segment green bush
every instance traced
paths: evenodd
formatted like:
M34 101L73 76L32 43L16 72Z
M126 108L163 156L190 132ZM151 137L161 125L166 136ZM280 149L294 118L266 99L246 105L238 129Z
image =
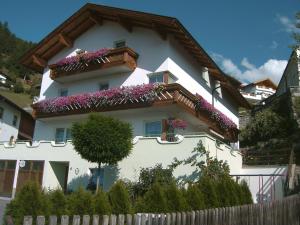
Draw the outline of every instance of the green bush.
M15 225L22 225L24 216L29 215L33 215L31 216L35 217L39 215L48 215L49 213L49 202L43 190L41 190L41 189L37 183L31 182L27 182L17 194L14 200L13 200L8 204L6 208L5 215L9 215L12 216Z
M272 138L283 137L287 135L288 131L285 125L286 121L279 115L270 109L265 110L257 113L251 120L243 130L242 130L240 135L241 143L244 146L251 146L258 142L267 141Z
M111 207L108 199L107 194L100 189L99 189L97 193L95 194L94 199L94 213L96 214L103 215L107 215L111 214Z
M112 187L109 192L109 199L112 209L112 213L115 214L125 214L130 213L132 212L132 208L131 204L130 197L128 190L127 190L125 185L124 182L120 181L117 181Z
M68 210L67 209L68 205L67 203L67 199L63 192L61 190L57 189L57 190L50 191L47 196L49 200L50 204L49 214L53 215L57 215L59 218L61 215L65 215L68 214Z
M205 208L204 198L202 193L197 185L193 184L189 184L189 185L185 193L186 200L189 206L192 210L200 210Z
M22 82L21 81L17 81L14 86L13 89L15 93L23 93L24 92L24 88Z
M79 189L71 193L67 198L68 206L68 210L71 216L72 215L76 215L93 214L93 197L91 192L84 190L81 186Z
M154 183L151 187L145 194L143 197L143 200L140 200L139 205L140 206L142 206L142 208L138 209L141 211L140 212L159 213L167 212L168 210L168 206L166 197L163 189L159 183Z
M242 191L243 196L243 200L242 204L252 204L253 202L252 195L246 182L247 181L242 180L240 184L240 187Z
M231 206L231 198L232 192L229 190L228 183L227 179L221 179L221 180L217 182L217 192L219 204L220 207L227 207Z
M173 183L168 185L164 188L165 194L167 201L167 208L168 210L173 212L180 211L187 211L189 208L185 198L182 191L179 189L178 188L174 182Z
M214 208L219 207L217 191L216 190L216 182L214 182L211 178L204 176L200 179L199 183L199 187L203 195L206 208Z

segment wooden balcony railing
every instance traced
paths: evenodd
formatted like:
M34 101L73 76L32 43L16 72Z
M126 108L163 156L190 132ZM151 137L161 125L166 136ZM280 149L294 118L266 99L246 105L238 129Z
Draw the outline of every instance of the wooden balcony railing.
M109 50L109 52L103 56L100 57L93 61L88 63L84 62L80 62L63 66L55 64L49 65L50 71L50 75L51 79L61 81L63 77L70 76L86 72L97 70L102 70L110 68L115 68L113 72L118 72L117 68L120 68L120 72L128 71L132 71L137 67L137 62L138 54L131 49L132 48L125 47L119 48Z
M47 118L51 117L71 115L78 114L83 114L93 112L100 112L122 110L155 106L165 106L175 104L182 108L189 113L198 118L202 121L206 123L210 128L223 135L231 140L237 140L237 130L229 131L224 131L218 126L217 122L212 120L209 115L197 111L196 107L196 103L197 97L191 93L179 84L175 83L163 85L163 87L160 91L156 93L154 99L150 101L146 101L141 98L131 99L127 100L121 99L112 103L108 105L102 105L96 102L86 105L75 104L69 105L64 106L63 110L59 112L46 113L38 109L35 104L32 105L33 109L33 116L36 118Z

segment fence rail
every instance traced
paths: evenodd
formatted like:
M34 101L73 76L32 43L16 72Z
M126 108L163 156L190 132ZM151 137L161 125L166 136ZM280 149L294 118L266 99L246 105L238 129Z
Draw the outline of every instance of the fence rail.
M96 215L91 216L87 215L80 216L78 215L70 216L64 215L59 218L56 216L49 216L48 220L45 216L37 216L37 218L33 218L32 216L24 216L23 225L30 225L34 224L39 225L45 225L47 219L47 224L51 225L55 225L59 224L64 225L131 225L300 225L300 195L295 195L285 198L285 199L262 204L255 204L231 207L211 209L187 212L181 212L162 214L140 213L132 215L131 214L123 215L106 215L102 216ZM12 225L13 221L11 217L7 216L7 224Z

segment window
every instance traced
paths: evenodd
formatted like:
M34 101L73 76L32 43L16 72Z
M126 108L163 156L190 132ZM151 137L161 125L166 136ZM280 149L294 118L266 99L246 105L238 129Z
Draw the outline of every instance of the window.
M157 72L148 74L149 79L149 83L167 83L165 84L175 83L177 79L171 72L167 71L160 71L162 72Z
M65 129L63 128L57 128L56 130L55 137L55 141L56 143L60 143L64 142L65 138L64 137L65 133Z
M126 41L124 40L119 40L114 42L114 46L115 48L119 48L126 47Z
M4 118L3 117L4 110L1 106L0 108L0 119Z
M66 140L71 140L72 139L71 130L72 129L68 128L66 130Z
M158 74L153 74L149 76L149 83L158 83L156 82L160 83L163 83L163 73L156 73Z
M70 128L57 128L55 134L55 142L58 143L67 142L65 141L70 140L72 139L71 130Z
M145 125L145 136L149 137L160 136L162 131L162 125L161 121L155 121L153 122L146 122Z
M109 88L109 84L107 83L102 83L100 84L99 85L99 89L100 91L104 90L108 90Z
M59 95L60 96L68 96L68 90L66 89L61 89Z
M13 126L17 126L18 117L19 116L15 115L14 114L12 124Z

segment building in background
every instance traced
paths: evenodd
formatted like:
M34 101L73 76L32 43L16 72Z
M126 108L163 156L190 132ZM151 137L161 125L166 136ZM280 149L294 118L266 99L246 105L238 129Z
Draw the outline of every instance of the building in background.
M14 141L19 140L32 140L35 122L30 112L26 111L7 97L0 93L0 142Z
M277 86L269 79L263 79L265 80L260 80L246 85L242 85L241 88L241 93L245 99L246 98L251 104L255 105L262 101L263 100L270 97L271 96L276 92Z

